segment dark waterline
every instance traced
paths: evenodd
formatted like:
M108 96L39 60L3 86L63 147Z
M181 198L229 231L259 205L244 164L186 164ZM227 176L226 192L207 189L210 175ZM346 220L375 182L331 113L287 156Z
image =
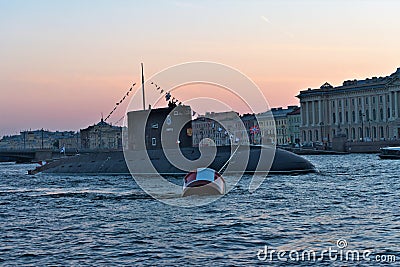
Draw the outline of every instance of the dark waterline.
M398 263L400 259L400 161L379 160L377 155L326 156L307 156L309 160L316 165L321 173L292 176L269 176L255 193L248 193L249 176L244 177L236 188L224 197L206 206L191 208L181 208L169 206L146 195L129 176L71 176L43 175L29 176L24 173L33 166L0 163L0 265L96 265L163 266L179 265L206 266L231 266L240 265L251 266L259 264L287 266L294 261L283 262L278 260L261 262L256 253L266 245L272 249L305 251L312 249L318 251L331 247L337 249L336 243L338 239L344 239L349 243L346 249L359 250L372 250L371 262L361 261L361 266L376 266L380 264L374 261L376 254L395 255ZM340 266L350 263L325 259L317 265ZM295 262L304 266L314 264L306 261Z

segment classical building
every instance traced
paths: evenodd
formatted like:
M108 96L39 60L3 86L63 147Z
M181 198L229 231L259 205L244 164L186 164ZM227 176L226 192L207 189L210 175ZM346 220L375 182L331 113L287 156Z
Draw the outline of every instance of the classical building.
M271 110L275 121L276 135L276 144L279 145L286 144L290 143L289 127L288 120L288 114L292 112L297 108L299 107L296 106L288 106L287 109L281 108L283 107L273 108Z
M0 149L3 150L19 150L24 149L24 137L21 135L13 135L9 136L3 136L1 140L0 141ZM26 147L26 142L25 144L25 149Z
M105 122L102 118L100 122L85 129L80 130L81 143L82 149L109 149L113 150L122 149L122 127L114 126Z
M36 130L22 131L19 135L5 136L0 140L0 149L22 150L37 149L51 149L58 150L60 147L61 140L67 139L76 140L77 133L70 131L58 131L54 132L41 129L43 130Z
M299 129L301 120L300 113L300 108L296 106L289 106L285 109L281 107L272 109L262 113L256 114L245 114L239 117L236 112L208 113L204 116L199 117L193 121L193 140L194 146L198 146L201 140L204 145L213 145L213 143L218 146L222 145L237 144L277 144L279 145L291 143L299 143ZM213 140L203 140L206 138Z
M354 141L361 141L389 140L399 138L400 134L399 103L400 79L400 67L396 72L387 77L374 77L363 80L350 80L344 81L342 85L334 87L328 83L323 84L319 89L308 89L303 91L297 96L300 100L301 108L302 124L300 128L302 142L323 142L327 143L331 142L333 137L339 135L346 136L347 140Z
M240 116L235 112L208 113L204 116L200 116L192 122L193 130L193 145L197 147L200 143L203 145L215 145L217 146L233 144L277 144L279 145L299 142L299 129L301 120L300 113L300 108L297 106L289 106L285 109L281 107L272 109L262 113L256 114L244 114Z
M237 141L241 144L249 144L257 145L261 144L262 140L262 129L260 129L259 119L253 114L245 114L240 117L243 124L242 129L244 125L244 127L245 131L238 128L236 129L235 133L235 137Z
M222 112L218 113L212 112L208 112L204 115L198 117L192 121L193 133L193 146L197 146L202 145L206 146L215 145L217 146L228 145L232 143L239 143L242 138L243 134L238 131L240 121L238 113L231 111L226 112Z
M256 114L257 120L256 122L259 128L259 133L261 137L260 142L263 144L276 144L276 132L275 121L271 110L268 110L268 111Z
M288 142L292 144L299 144L300 142L300 137L301 117L301 111L300 107L296 107L292 112L287 113L288 137Z
M197 146L201 145L206 146L212 146L210 145L220 146L234 144L238 145L247 144L261 144L262 132L259 126L256 115L252 114L245 114L241 116L236 112L232 111L222 112L218 113L212 112L207 112L204 116L200 116L192 121L193 133L193 145Z
M58 147L60 150L65 149L67 150L65 151L79 151L81 148L81 140L80 135L81 134L77 133L72 136L64 136L58 139Z
M270 110L263 113L257 114L258 123L260 127L260 131L262 136L262 144L268 144L270 143L280 145L291 143L293 143L292 138L295 139L292 132L293 132L295 127L290 123L294 123L294 120L290 119L289 114L293 112L300 107L294 106L289 106L285 109L281 107L273 108ZM294 117L298 115L293 115Z

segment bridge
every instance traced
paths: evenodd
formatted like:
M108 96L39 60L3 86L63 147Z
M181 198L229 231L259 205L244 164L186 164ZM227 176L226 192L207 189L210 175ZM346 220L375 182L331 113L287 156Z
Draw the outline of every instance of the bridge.
M47 161L60 158L66 156L72 156L77 154L76 149L66 149L65 153L60 153L60 150L46 149L0 149L0 162L7 162L28 163L32 163L42 161ZM77 152L82 154L102 152L119 151L123 151L120 149L116 150L108 149L84 149Z
M44 160L48 160L53 158L53 150L29 149L25 150L0 150L0 162L8 162L27 163L36 162ZM57 151L58 153L59 155L59 151Z
M0 150L0 162L7 162L28 163L37 162L45 160L50 160L61 156L60 151L56 150L46 149L31 149L19 150L4 149ZM72 155L76 153L68 152L67 155Z

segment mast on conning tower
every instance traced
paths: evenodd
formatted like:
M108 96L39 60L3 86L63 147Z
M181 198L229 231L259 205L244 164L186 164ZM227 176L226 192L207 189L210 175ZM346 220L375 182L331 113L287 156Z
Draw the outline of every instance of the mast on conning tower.
M144 81L144 76L143 63L141 63L141 67L142 79L142 89L143 105L143 110L145 110L145 96Z

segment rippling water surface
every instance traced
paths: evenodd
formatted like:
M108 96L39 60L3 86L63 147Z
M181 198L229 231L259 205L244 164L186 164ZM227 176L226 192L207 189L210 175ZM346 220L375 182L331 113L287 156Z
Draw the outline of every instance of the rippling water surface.
M251 176L244 176L238 186L221 199L205 206L193 208L182 208L169 206L146 195L130 176L89 176L25 175L34 165L18 165L7 163L0 163L0 265L30 265L34 266L53 265L91 265L168 266L175 265L220 266L286 265L293 264L296 258L290 259L286 253L287 261L281 261L275 254L272 261L268 258L264 261L258 259L257 253L267 245L269 249L301 252L307 250L321 251L330 248L338 249L337 240L347 241L347 246L343 250L371 251L370 261L361 261L361 265L378 266L376 255L394 255L398 265L400 257L400 161L379 160L377 155L342 155L338 156L308 156L309 160L319 168L320 173L290 176L269 176L255 193L249 193L247 189ZM328 258L324 255L317 265L340 266L353 263ZM311 262L301 259L297 264L309 266Z

